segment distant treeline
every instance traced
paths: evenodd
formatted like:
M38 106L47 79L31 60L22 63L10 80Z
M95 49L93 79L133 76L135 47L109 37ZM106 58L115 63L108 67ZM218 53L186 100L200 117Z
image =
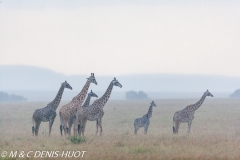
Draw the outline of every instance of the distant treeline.
M142 91L137 92L135 91L130 91L126 92L126 99L148 99L148 95Z
M13 94L9 95L8 93L4 92L0 92L0 102L13 101L27 101L27 99L25 97L18 95Z

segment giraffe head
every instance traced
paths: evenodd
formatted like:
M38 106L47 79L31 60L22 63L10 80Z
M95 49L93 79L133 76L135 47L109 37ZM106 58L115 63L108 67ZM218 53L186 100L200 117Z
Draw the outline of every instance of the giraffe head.
M87 78L90 82L95 84L96 86L97 84L97 82L95 78L94 73L91 73L91 76L88 78Z
M92 89L90 93L87 94L90 95L92 97L97 97L95 98L99 97L93 92L92 93Z
M112 84L121 88L122 88L122 85L117 81L119 80L116 80L115 76L113 80L112 79Z
M152 106L156 107L156 105L153 100L151 103L151 107Z
M65 87L63 88L67 88L71 90L72 90L72 88L67 82L67 81L66 81L61 84Z
M213 95L207 90L204 94L207 96L213 97Z

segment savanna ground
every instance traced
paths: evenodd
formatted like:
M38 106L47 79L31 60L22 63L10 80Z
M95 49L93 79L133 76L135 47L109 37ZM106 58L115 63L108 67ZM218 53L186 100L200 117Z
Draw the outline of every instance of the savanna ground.
M0 154L4 151L26 151L87 151L83 158L78 159L98 160L143 159L240 159L240 99L220 99L207 97L202 106L196 111L194 120L192 126L190 136L187 135L187 124L185 123L180 125L179 135L172 135L172 117L175 112L182 109L189 104L195 103L198 99L166 100L155 100L157 107L153 107L153 114L147 135L143 135L143 128L139 129L137 137L134 134L133 122L135 118L142 117L148 110L151 100L137 101L110 100L104 108L105 113L103 119L103 135L95 137L95 122L88 121L85 133L86 137L86 142L79 144L73 144L67 138L60 136L59 127L59 116L58 114L53 125L51 136L48 136L48 123L42 123L40 129L38 137L33 137L31 132L32 122L31 118L35 109L44 107L49 102L0 103ZM68 102L62 102L58 108L57 113L62 105ZM60 159L58 158L49 158L52 159Z

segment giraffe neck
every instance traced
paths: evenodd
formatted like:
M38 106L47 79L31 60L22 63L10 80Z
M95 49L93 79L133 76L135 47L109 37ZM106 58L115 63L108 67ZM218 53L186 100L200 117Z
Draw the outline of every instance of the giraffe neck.
M147 115L147 116L149 120L152 116L152 110L153 106L151 105L150 105Z
M89 94L86 99L83 105L83 107L88 107L90 102L91 96L90 94Z
M100 107L103 108L107 102L111 94L113 87L113 86L112 82L111 82L103 96L100 98L98 102L101 103Z
M81 106L85 98L88 91L88 89L90 85L90 83L91 83L88 79L86 83L79 94L72 99L73 102L74 100L74 102L79 104L79 106Z
M62 97L63 92L65 87L62 85L61 86L55 98L52 102L52 110L53 108L56 112L57 107L58 107Z
M201 106L204 101L206 97L206 95L204 93L200 100L193 105L193 109L196 110Z

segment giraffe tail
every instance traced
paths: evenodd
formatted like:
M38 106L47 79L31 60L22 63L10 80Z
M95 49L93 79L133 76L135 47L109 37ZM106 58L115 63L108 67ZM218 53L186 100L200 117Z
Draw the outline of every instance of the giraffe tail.
M174 120L174 116L173 119L173 133L175 133Z

